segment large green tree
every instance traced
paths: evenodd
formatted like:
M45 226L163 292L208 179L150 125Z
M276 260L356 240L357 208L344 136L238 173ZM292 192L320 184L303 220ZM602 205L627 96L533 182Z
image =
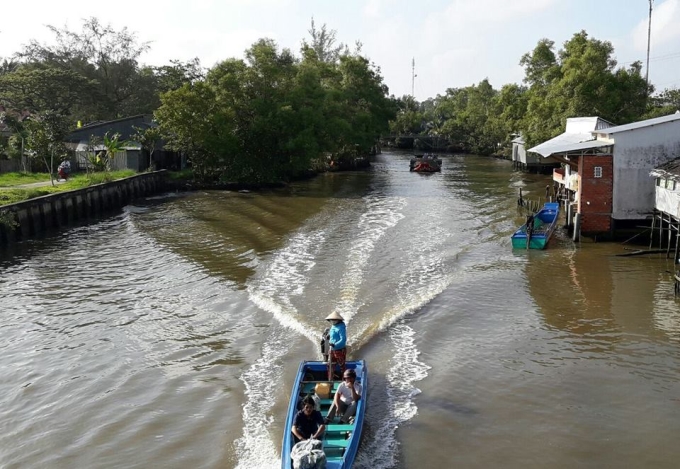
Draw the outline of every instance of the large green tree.
M34 40L29 43L19 55L23 60L33 63L38 63L69 70L97 83L97 87L90 99L98 105L95 109L88 109L90 115L77 116L83 120L104 119L122 117L128 113L127 103L135 97L140 56L150 47L147 43L139 43L135 34L124 28L118 31L107 25L102 24L97 18L90 18L84 21L80 32L53 26L46 26L53 34L53 42L44 44Z
M163 132L173 148L189 155L199 177L224 179L232 181L268 182L291 178L309 169L315 161L327 154L352 156L369 149L394 115L394 107L389 99L378 69L365 58L357 54L344 54L335 62L320 59L317 50L303 45L301 59L296 58L288 49L279 50L274 40L261 39L245 52L245 60L231 59L219 63L208 72L205 79L164 94L161 107L155 114Z
M563 48L555 55L553 42L546 39L541 40L533 51L523 56L520 63L525 69L525 82L529 85L527 113L522 127L529 145L536 144L563 132L567 117L586 116L598 116L618 124L624 124L640 118L645 112L650 91L640 72L641 64L637 61L627 68L616 69L617 64L613 57L614 50L611 43L590 38L585 31L581 31L565 42Z

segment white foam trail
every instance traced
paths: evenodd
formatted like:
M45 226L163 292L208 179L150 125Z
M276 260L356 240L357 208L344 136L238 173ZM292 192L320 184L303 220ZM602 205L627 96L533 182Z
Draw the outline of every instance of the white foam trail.
M341 299L337 309L344 318L345 322L349 322L361 306L356 304L358 295L363 280L364 270L378 241L388 230L396 225L405 216L401 212L406 205L406 198L389 198L370 196L367 200L368 209L361 216L358 224L359 232L357 239L353 241L352 248L349 253L346 269L340 283L341 287Z
M289 348L290 338L286 336L286 329L290 329L316 342L318 335L297 318L298 313L292 302L292 298L302 294L309 278L307 274L315 265L315 259L325 240L325 234L322 230L310 234L300 233L292 237L285 248L273 255L263 275L256 281L248 286L249 298L262 309L270 313L285 328L276 330L263 346L262 356L242 374L240 379L244 382L246 400L243 410L244 427L242 436L235 443L239 469L262 468L277 468L281 465L278 447L274 445L270 430L273 419L271 412L274 401L272 397L280 391L279 386L282 381L282 365L278 357L285 356Z
M276 253L268 264L264 275L260 276L258 281L249 285L248 290L250 300L262 309L272 314L277 321L285 327L295 331L316 343L319 334L301 322L298 318L297 310L292 303L292 297L303 295L304 289L309 280L308 272L315 266L315 259L322 247L325 240L325 232L321 230L311 233L300 233L292 237L287 244L286 248Z
M396 437L396 431L401 424L413 418L417 412L417 407L413 398L421 392L413 384L425 378L430 367L418 360L419 352L414 341L415 331L402 322L395 325L390 331L391 344L394 349L394 354L390 364L390 369L387 375L386 410L377 421L371 421L371 426L374 430L375 437L362 447L356 463L357 468L385 469L393 467L398 463L398 449L399 443Z
M279 384L282 380L282 363L275 358L284 355L288 348L286 339L280 333L269 338L263 347L263 356L247 369L240 378L244 382L246 401L243 408L244 433L242 437L236 440L235 444L239 458L237 469L264 468L279 468L281 463L277 447L273 443L269 430L274 419L270 412L275 400L270 397L275 395L280 391Z

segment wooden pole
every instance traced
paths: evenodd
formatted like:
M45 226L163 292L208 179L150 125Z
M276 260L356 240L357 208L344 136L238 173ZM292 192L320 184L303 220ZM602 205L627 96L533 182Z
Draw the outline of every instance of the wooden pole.
M572 239L574 241L576 241L580 239L580 224L581 214L577 212L575 215L574 228Z
M668 238L667 243L666 259L668 259L670 255L671 242L672 238L671 239L672 234L672 230L673 226L670 214L668 216Z
M656 210L654 210L653 213L652 220L652 224L650 234L650 240L649 249L651 249L653 244L653 236L655 227L656 217Z

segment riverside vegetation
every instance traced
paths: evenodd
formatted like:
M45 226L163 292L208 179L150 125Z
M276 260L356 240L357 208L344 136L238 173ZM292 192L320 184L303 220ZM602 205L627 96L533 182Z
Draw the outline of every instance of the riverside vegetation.
M550 39L541 39L533 50L518 59L526 73L522 84L507 84L497 91L487 79L473 86L446 89L445 93L418 103L413 96L391 97L379 67L362 54L360 42L352 49L336 42L335 31L312 26L297 55L268 39L259 39L245 53L244 58L229 58L206 70L197 59L158 66L142 65L140 58L150 47L125 28L118 31L94 18L84 21L80 32L48 26L55 39L50 43L33 42L0 63L0 117L9 137L0 137L0 158L18 158L23 152L49 170L69 153L62 141L75 124L153 113L158 126L146 131L157 133L147 139L140 131L139 141L164 139L166 148L187 155L195 179L205 182L239 182L259 184L291 180L314 168L324 168L329 160L351 159L367 153L381 135L388 133L442 137L459 150L487 155L502 152L513 135L522 134L529 146L561 133L567 117L597 115L618 124L673 112L680 104L680 92L671 89L659 93L642 78L640 61L618 69L612 44L589 37L585 31L578 32L557 51Z

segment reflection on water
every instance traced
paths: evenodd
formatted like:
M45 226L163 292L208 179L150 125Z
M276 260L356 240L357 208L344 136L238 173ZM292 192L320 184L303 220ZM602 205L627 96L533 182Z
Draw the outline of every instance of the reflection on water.
M245 193L208 191L152 197L95 224L73 228L46 239L27 242L1 253L0 384L0 467L280 467L279 454L289 390L299 360L318 358L318 339L328 312L338 310L347 318L351 357L367 359L371 376L366 433L357 468L424 467L676 467L680 453L673 440L680 430L680 308L673 296L672 267L661 257L615 257L624 250L619 244L576 244L559 231L546 251L512 251L509 236L524 219L516 204L519 187L529 197L542 197L548 176L514 173L507 161L469 156L444 155L442 173L423 175L408 172L409 153L384 153L367 172L328 174L278 190Z

